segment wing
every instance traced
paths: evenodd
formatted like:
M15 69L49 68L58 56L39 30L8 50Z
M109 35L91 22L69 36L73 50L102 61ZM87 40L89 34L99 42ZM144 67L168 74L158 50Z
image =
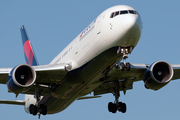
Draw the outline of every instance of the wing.
M13 79L19 80L22 82L19 84L24 85L25 89L23 90L18 92L16 91L18 93L26 94L30 94L34 95L36 90L38 90L40 95L45 96L50 96L50 91L52 90L52 86L62 81L65 76L66 76L68 67L67 64L46 65L37 66L39 65L34 51L32 47L31 43L24 25L20 28L22 39L23 47L25 58L26 63L27 65L21 64L23 65L19 65L13 68L1 68L0 71L0 83L5 85L7 80L7 84L9 91L13 92L12 91L15 93L12 86L15 83L10 83L12 80ZM28 68L22 66L27 66L30 65ZM25 83L26 82L29 78L29 81ZM16 84L15 86L20 86ZM11 84L9 86L8 82L9 83ZM20 70L16 70L19 69L20 67ZM30 73L33 72L33 74ZM66 70L65 68L66 65ZM33 84L28 84L31 83ZM9 74L9 78L8 76Z
M175 80L180 78L180 64L174 64L172 65L174 72L173 79L171 80Z
M13 68L1 68L0 71L0 84L6 84L6 82L8 75L12 69Z
M53 90L49 87L52 86L54 84L56 84L62 81L65 76L66 76L67 72L65 69L65 64L58 64L54 65L49 65L33 66L33 67L36 72L36 81L34 85L33 85L24 92L21 94L30 94L34 95L36 86L36 83L40 84L39 85L39 87L40 95L45 96L50 96L50 90ZM13 68L1 68L0 71L0 84L6 84L6 82L8 75Z
M150 65L144 64L131 64L131 70L129 71L120 71L120 69L119 69L112 73L111 74L107 79L108 80L104 80L106 81L104 82L98 87L94 90L94 95L97 95L109 93L114 93L114 81L117 81L118 79L119 85L118 84L119 88L120 91L124 91L125 94L127 89L128 90L129 90L133 88L133 82L138 81L143 79L145 71L146 71L149 66Z
M146 64L131 64L131 70L129 71L123 71L123 72L119 70L119 69L114 72L99 86L94 90L94 95L97 95L109 93L114 93L115 90L114 81L117 81L118 79L119 87L119 91L123 91L125 95L127 89L128 90L129 90L133 88L133 83L137 81L143 80L146 70L152 65ZM180 78L180 64L174 64L170 66L173 68L174 74L171 80L175 80Z

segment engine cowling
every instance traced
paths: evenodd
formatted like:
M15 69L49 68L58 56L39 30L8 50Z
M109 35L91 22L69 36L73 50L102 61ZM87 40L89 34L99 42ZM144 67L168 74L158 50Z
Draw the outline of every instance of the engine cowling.
M30 66L26 64L22 64L20 65L19 65L13 68L9 74L7 80L7 82L6 83L9 91L14 93L17 94L21 93L28 89L31 85L33 85L36 79L36 73L34 69Z
M173 69L170 64L164 61L159 61L155 62L149 66L149 67L146 71L144 76L144 80L145 86L147 89L158 90L166 85L170 82L172 78L174 73L173 70Z

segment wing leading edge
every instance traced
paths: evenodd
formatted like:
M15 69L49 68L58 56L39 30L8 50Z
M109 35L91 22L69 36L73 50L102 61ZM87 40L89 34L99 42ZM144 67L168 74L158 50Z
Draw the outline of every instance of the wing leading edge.
M44 65L36 66L32 66L34 69L36 73L36 79L35 83L36 83L40 84L39 91L40 91L42 96L49 96L50 93L49 92L50 88L49 87L50 85L58 83L62 81L65 76L66 76L67 72L65 68L65 64L58 64L54 65ZM6 84L6 82L8 75L13 68L1 68L0 71L0 84ZM24 92L21 94L30 94L34 95L35 89L36 87L37 86L33 85Z
M20 28L22 39L23 47L25 58L26 64L31 65L26 69L30 69L35 72L36 75L33 77L37 78L35 80L35 84L32 85L27 88L28 89L24 91L23 94L30 94L34 95L36 87L35 85L38 84L39 86L39 91L42 93L39 95L45 96L49 96L50 86L57 83L61 82L66 75L68 71L67 68L67 64L62 64L46 65L42 65L38 66L38 62L31 44L26 30L24 25ZM8 78L8 76L12 77L11 74L15 74L18 67L24 66L26 66L22 64L12 68L0 68L0 84L6 84L6 82ZM26 70L27 71L24 67L22 72ZM29 73L25 74L27 75ZM23 73L22 75L24 76ZM15 79L17 78L12 78ZM31 68L32 66L32 70ZM9 81L8 82L9 84Z

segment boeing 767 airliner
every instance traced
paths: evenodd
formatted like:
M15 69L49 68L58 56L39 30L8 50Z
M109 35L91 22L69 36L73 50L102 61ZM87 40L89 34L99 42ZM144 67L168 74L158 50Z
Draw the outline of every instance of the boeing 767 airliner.
M180 78L180 65L171 65L165 61L157 61L151 64L131 64L125 60L127 60L128 56L134 49L138 43L141 36L142 28L142 22L139 13L131 7L124 5L118 5L108 9L103 12L90 24L62 51L47 65L39 65L32 47L24 25L20 29L22 37L23 46L26 64L22 64L18 65L13 68L0 68L0 83L8 86L8 91L14 93L18 96L18 94L25 94L25 100L17 100L13 101L9 100L1 100L0 104L7 104L24 105L27 113L34 115L39 115L54 114L62 111L67 108L70 104L76 100L83 99L96 98L103 94L112 93L115 97L115 102L109 102L108 107L109 112L115 113L118 111L124 113L126 112L126 104L119 101L120 91L126 92L132 88L134 82L143 80L146 88L153 90L158 90L168 84L172 80ZM82 97L92 92L95 95L91 97Z

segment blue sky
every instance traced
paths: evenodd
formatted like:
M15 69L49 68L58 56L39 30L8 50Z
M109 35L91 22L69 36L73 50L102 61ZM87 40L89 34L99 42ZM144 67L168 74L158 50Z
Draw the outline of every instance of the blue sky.
M100 0L96 1L88 0L51 0L53 1L45 0L9 0L7 1L0 1L0 66L1 68L9 67L13 67L19 64L25 63L20 32L20 26L25 25L37 56L38 60L41 65L47 64L71 41L90 23L102 12L106 9L112 6L122 4L128 5L136 9L141 16L143 24L143 32L139 43L130 56L129 56L128 61L132 63L146 63L150 64L158 60L164 60L172 64L180 64L180 51L179 47L180 33L180 20L179 7L180 3L179 0L172 0L166 1L162 0L154 1L150 0L146 1L142 0ZM179 95L180 87L180 80L173 81L159 91L146 90L142 81L134 83L133 90L128 90L125 96L121 91L120 100L126 103L128 108L125 114L120 113L112 114L108 112L107 107L108 102L115 100L112 94L107 94L100 98L96 99L76 101L65 110L60 113L52 115L41 116L41 119L46 120L53 119L70 120L74 119L98 120L102 119L105 120L130 120L134 119L141 120L171 120L169 119L176 120L180 119L179 112L180 114L180 93ZM37 119L37 116L35 117L26 113L23 106L0 105L0 114L1 118L9 120L11 119L28 120ZM6 85L0 85L0 99L15 99L15 95L7 92L7 88ZM20 95L17 99L24 99L24 95Z

